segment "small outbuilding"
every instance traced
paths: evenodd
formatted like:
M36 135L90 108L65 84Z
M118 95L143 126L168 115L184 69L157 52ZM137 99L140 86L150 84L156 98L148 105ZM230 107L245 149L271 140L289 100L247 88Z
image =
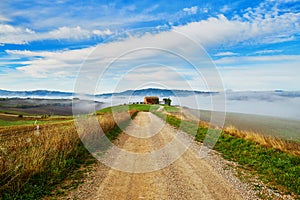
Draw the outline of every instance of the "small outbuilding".
M159 98L156 96L147 96L149 97L144 97L144 104L159 104Z

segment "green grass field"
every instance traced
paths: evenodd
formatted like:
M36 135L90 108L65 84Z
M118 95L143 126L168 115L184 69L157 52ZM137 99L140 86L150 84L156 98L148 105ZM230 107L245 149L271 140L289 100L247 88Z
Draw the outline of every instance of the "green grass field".
M226 117L224 127L231 125L235 127L240 130L251 131L259 133L264 135L273 136L296 141L300 141L300 121L290 119L274 117L257 115L248 114L234 113L226 113ZM188 109L188 111L196 116L200 116L200 120L207 122L210 122L211 111L201 110Z
M120 112L132 110L143 111L153 111L157 110L160 106L161 105L154 105L136 104L131 104L129 105L125 105L109 107L105 108L96 112L98 113L96 114L103 113Z
M31 125L35 123L35 120L27 120L13 121L9 121L0 119L0 126L14 126L23 125L27 125L31 124Z
M61 122L71 120L73 119L73 116L51 116L46 118L42 118L42 115L33 116L23 115L22 113L22 117L18 116L20 115L19 113L13 114L8 114L0 113L0 127L11 126L29 125L33 125L36 124L36 125L52 123L57 122Z

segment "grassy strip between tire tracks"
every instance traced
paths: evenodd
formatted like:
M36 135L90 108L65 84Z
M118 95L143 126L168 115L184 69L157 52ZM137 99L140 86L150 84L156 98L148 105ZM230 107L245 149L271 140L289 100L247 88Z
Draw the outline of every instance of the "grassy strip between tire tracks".
M244 168L253 171L266 183L274 189L279 189L288 193L293 193L299 196L300 194L300 157L271 148L264 147L254 142L233 136L223 131L222 131L221 135L214 148L216 150L220 152L225 159L232 160L240 164ZM186 121L171 115L166 115L160 112L153 112L158 116L165 119L167 123L178 128L180 128L187 133L195 135L195 141L203 142L207 132L208 128L204 126L199 126L196 122Z

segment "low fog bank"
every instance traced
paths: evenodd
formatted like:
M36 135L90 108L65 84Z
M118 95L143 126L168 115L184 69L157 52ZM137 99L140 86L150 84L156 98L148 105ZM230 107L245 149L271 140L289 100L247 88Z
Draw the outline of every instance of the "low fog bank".
M289 119L300 120L300 92L285 92L281 91L267 92L235 92L229 91L224 95L226 96L225 101L222 101L222 94L202 95L188 96L182 97L170 96L172 101L172 105L178 105L188 107L194 109L208 110L221 111L241 113L249 114L262 115L285 118ZM143 96L134 96L130 97L122 96L113 96L112 98L106 99L97 98L96 100L99 101L104 102L103 107L139 102L143 102ZM166 97L160 96L161 100ZM223 105L226 107L223 110Z
M172 101L172 105L178 105L195 109L217 111L223 111L236 113L240 113L270 116L291 119L300 120L300 92L295 91L293 92L277 90L279 91L264 91L260 92L254 91L243 92L229 91L225 93L207 93L191 95L191 90L189 93L185 92L184 95L175 91L172 96L165 96L171 94L162 91L158 94L150 94L146 93L140 96L136 95L114 95L107 97L103 97L90 95L86 96L79 96L78 101L73 101L73 106L76 105L76 113L89 113L110 106L143 102L144 98L144 95L158 95L161 101L165 98L170 98ZM65 99L67 97L57 95L48 98L42 97L45 99L29 99L34 97L32 97L25 99L9 99L10 103L18 105L20 104L24 105L31 104L45 106L43 105L61 107L64 111L68 110L68 114L72 114L72 97ZM3 98L2 107L9 107L7 98Z

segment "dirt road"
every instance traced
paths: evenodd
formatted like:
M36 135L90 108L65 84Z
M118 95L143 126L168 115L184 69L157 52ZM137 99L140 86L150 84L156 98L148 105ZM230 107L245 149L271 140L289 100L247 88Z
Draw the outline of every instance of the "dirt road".
M107 167L102 164L98 166L92 178L81 186L77 191L68 196L69 199L114 199L118 200L127 199L198 199L203 199L207 200L214 199L246 199L220 175L216 171L205 159L199 159L196 150L189 148L180 156L184 146L184 142L178 140L191 137L178 134L178 131L151 113L147 112L140 112L120 137L116 145L127 152L131 152L137 155L147 155L153 152L163 149L162 153L155 154L155 156L145 157L142 159L132 159L120 154L115 154L116 150L113 148L109 150L107 155L108 163L114 163L114 169ZM124 166L124 171L117 170L120 166ZM177 156L174 162L170 164L167 163ZM170 148L165 148L168 144L172 144ZM150 171L142 173L143 170ZM163 169L163 164L167 165ZM156 172L153 167L156 167Z

